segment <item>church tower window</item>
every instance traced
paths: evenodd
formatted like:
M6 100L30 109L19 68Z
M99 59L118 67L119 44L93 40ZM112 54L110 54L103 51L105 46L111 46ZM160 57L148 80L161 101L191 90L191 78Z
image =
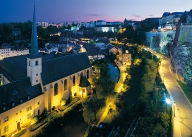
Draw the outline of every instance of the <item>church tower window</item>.
M57 82L54 86L54 95L55 97L58 93L58 86Z
M29 67L30 65L30 60L29 62Z
M38 61L36 59L35 64L35 66L38 66Z

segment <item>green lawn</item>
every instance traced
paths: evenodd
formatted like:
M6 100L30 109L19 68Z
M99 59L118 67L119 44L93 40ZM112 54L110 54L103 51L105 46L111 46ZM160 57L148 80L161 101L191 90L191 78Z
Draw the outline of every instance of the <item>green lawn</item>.
M179 81L177 81L180 86L189 100L191 103L192 105L192 87Z

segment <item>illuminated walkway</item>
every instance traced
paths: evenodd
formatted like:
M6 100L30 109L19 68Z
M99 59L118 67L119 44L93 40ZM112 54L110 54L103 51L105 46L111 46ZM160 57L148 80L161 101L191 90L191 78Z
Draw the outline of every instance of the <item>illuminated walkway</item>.
M173 137L191 137L192 135L192 108L191 104L181 88L180 87L175 79L175 78L170 70L170 59L166 58L168 57L163 56L161 54L155 53L159 56L162 56L162 62L161 63L159 72L164 82L165 86L169 93L171 97L172 101L172 115L173 133ZM151 51L153 51L150 49L145 49Z
M124 81L125 81L126 76L125 69L126 71L126 67L122 65L122 63L116 60L115 61L115 62L118 67L120 71L120 78L117 84L115 85L118 86L117 91L114 91L118 93L121 91L121 90L123 86ZM109 110L109 104L106 104L106 106L105 110L96 126L98 127L101 122L103 122L107 115ZM116 97L115 95L115 97L111 99L110 103L113 104L115 103ZM115 88L116 90L116 87Z

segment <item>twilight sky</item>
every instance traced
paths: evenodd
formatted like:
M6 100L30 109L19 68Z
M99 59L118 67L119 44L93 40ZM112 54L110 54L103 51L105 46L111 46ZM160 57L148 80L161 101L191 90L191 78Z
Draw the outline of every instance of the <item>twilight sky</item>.
M191 5L192 1L190 0L36 0L36 15L37 21L60 22L84 22L100 20L113 21L122 21L126 18L129 20L144 20L145 18L156 17L161 17L164 12L179 12L188 11L192 9ZM0 0L0 23L5 22L25 22L32 19L33 8L34 0Z

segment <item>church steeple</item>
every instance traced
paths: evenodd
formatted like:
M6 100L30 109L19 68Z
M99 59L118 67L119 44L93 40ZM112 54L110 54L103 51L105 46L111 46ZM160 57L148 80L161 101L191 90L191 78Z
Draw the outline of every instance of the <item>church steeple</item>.
M35 7L35 3L34 5L33 20L32 31L31 44L31 48L30 52L31 56L36 56L40 53L38 53L38 48L37 33L36 22Z

